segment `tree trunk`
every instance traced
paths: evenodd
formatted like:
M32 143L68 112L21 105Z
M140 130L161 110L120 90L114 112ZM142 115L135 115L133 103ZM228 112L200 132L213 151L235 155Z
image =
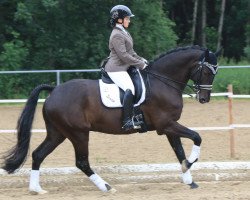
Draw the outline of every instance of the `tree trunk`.
M202 30L201 41L202 46L205 47L206 47L206 30L205 32L206 24L206 0L202 0L202 22L201 26Z
M226 0L222 0L221 5L221 10L219 23L218 28L218 36L217 47L217 51L221 48L222 34L223 27L224 17L225 6Z
M194 0L194 5L193 14L193 18L192 33L192 41L193 45L195 43L195 39L196 33L195 35L196 31L197 17L198 0Z

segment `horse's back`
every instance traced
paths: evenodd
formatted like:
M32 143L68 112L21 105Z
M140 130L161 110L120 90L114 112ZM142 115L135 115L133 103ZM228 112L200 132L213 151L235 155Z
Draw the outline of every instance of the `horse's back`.
M98 98L95 97L99 95L98 84L98 80L80 79L75 79L64 83L58 86L54 89L46 100L44 106L44 119L47 115L51 119L56 119L56 121L67 122L70 124L72 123L76 124L81 122L81 125L85 121L87 121L88 115L86 114L88 110L89 105L94 103L98 105Z
M86 97L90 96L90 95L98 92L98 81L96 80L82 79L73 79L57 86L51 93L49 97L47 99L45 103L50 104L55 102L60 104L64 104L64 103L68 105L74 102L75 103L86 100Z

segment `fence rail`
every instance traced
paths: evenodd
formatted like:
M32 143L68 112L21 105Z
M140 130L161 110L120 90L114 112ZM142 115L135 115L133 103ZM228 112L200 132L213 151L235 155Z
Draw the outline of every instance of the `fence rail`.
M86 69L80 70L80 69L78 70L38 70L22 71L0 71L0 74L21 74L38 73L56 73L57 86L58 85L59 85L61 81L61 73L78 72L84 72L82 73L91 72L100 72L100 69Z
M230 92L227 92L223 93L211 93L211 96L214 97L219 97L221 96L235 98L250 98L250 95L240 95L234 94ZM0 99L0 104L3 103L26 103L27 99ZM195 94L190 94L191 96L184 94L183 93L183 98L188 98L195 97ZM45 99L39 99L38 102L41 103L45 102Z
M212 93L211 96L216 97L220 96L224 96L228 97L229 106L229 125L224 127L194 127L190 129L197 130L209 130L207 131L216 130L229 130L230 136L230 147L231 157L234 158L235 156L235 142L234 129L237 128L250 128L250 124L234 124L233 122L232 103L232 99L235 98L250 98L250 95L241 95L233 94L233 90L231 85L228 88L228 92L224 93ZM28 73L56 73L57 86L58 85L59 85L61 81L60 77L61 73L76 72L98 72L101 70L99 69L85 69L81 70L44 70L22 71L0 71L0 74L7 74ZM24 99L2 99L1 98L0 103L24 103L28 100ZM240 68L250 68L250 66L220 66L221 69L235 68L239 69ZM12 133L16 131L17 130L0 130L0 133ZM46 132L46 130L36 129L34 129L33 132ZM44 99L39 99L38 103L39 102L43 102L46 100ZM183 95L184 99L185 98L191 97L188 95ZM196 95L191 93L192 97Z
M14 71L0 71L0 74L19 74L40 73L55 73L56 75L56 79L57 85L59 85L61 81L61 73L66 73L75 72L73 73L80 72L84 72L82 73L91 72L100 72L100 69L77 69L75 70L32 70ZM239 69L240 68L250 68L250 66L246 65L247 66L219 66L219 69L224 69L235 68Z

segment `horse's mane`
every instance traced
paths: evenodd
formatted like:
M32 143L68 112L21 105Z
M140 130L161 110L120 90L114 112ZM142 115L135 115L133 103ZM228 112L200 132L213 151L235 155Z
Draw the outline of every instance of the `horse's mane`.
M152 63L169 54L174 53L185 50L192 49L205 51L206 49L206 48L196 45L194 45L192 46L178 47L174 49L172 49L164 53L163 53L152 61L151 61Z

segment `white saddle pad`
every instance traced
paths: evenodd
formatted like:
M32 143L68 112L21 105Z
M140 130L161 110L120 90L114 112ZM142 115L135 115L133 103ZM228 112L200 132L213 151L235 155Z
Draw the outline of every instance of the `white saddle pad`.
M114 84L108 84L104 83L100 78L99 83L99 85L101 97L102 103L107 107L115 108L118 107L122 107L122 104L120 98L120 91L118 86ZM140 100L133 106L137 106L139 105L145 101L146 91L144 82L140 74L140 78L142 82L142 94Z

